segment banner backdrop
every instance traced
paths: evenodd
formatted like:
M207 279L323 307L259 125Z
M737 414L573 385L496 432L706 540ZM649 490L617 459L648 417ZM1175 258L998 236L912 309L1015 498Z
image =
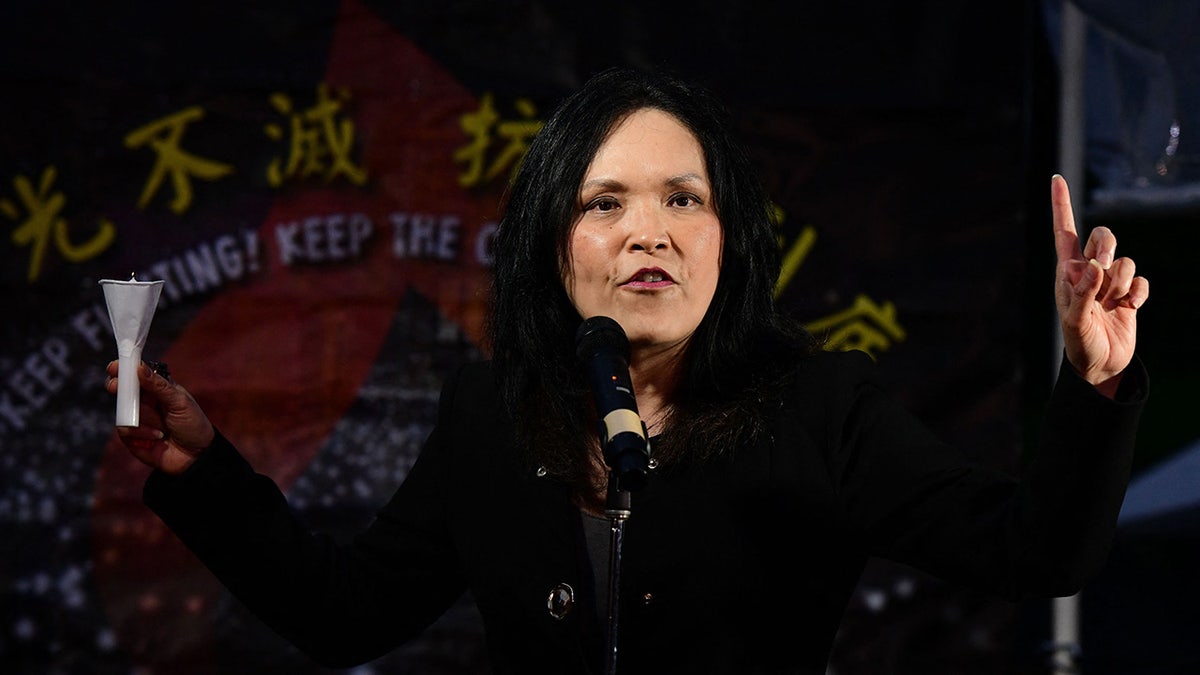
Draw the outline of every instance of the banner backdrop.
M482 357L491 247L504 186L554 103L602 66L664 64L717 90L727 101L775 200L785 264L778 300L838 349L862 349L875 357L892 391L950 441L998 467L1017 468L1024 436L1023 387L1049 387L1052 239L1042 212L1049 175L1032 144L1030 61L1036 37L1022 2L946 9L931 3L876 3L851 10L781 3L552 7L550 3L462 2L421 9L365 0L303 3L121 3L79 7L58 2L12 3L3 10L3 104L0 108L0 214L5 325L0 355L0 669L4 672L322 672L243 610L140 501L147 470L113 441L114 399L103 391L104 365L117 355L99 280L164 280L143 357L165 362L260 472L275 478L308 524L341 538L362 527L402 480L431 427L441 378L458 363ZM1041 657L1027 646L1018 610L882 563L870 569L849 611L833 662L839 673L880 672L880 664L939 672L985 672ZM486 673L482 633L469 596L422 638L359 672ZM1038 172L1034 218L1027 195L1031 166Z

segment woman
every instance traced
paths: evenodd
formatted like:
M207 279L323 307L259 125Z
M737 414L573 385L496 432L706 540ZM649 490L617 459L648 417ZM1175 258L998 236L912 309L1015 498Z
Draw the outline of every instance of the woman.
M1105 558L1127 479L1136 424L1148 383L1134 352L1136 310L1148 298L1148 283L1127 258L1115 259L1115 237L1098 227L1080 250L1063 179L1051 179L1058 269L1056 293L1067 354L1048 408L1038 459L1020 481L974 464L940 442L871 383L871 360L860 352L827 353L772 307L778 252L763 193L746 158L729 139L722 109L705 94L665 77L615 69L599 74L561 105L535 140L514 183L498 235L491 338L494 362L467 365L446 383L435 429L409 475L369 528L345 548L304 530L273 483L253 471L181 386L140 367L143 427L118 430L134 456L156 469L146 483L145 500L226 585L262 619L321 663L343 666L373 659L420 632L468 590L482 613L495 673L596 673L606 661L603 502L608 475L595 433L596 416L573 352L581 318L615 318L630 339L630 377L656 460L625 529L620 591L619 672L822 673L843 610L868 556L884 556L1004 597L1073 594ZM115 361L106 387L115 393Z

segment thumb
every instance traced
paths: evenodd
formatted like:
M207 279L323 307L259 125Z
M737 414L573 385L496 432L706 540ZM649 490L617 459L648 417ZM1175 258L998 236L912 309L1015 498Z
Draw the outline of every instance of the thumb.
M159 403L167 433L177 444L190 449L198 449L206 447L211 442L214 432L211 423L195 400L185 388L162 373L157 372L144 364L139 369L139 379L143 388L150 390Z
M1101 291L1104 279L1103 269L1096 259L1089 259L1085 266L1079 279L1071 288L1071 296L1068 311L1071 319L1077 319L1087 308L1089 303L1095 299Z
M167 375L162 374L143 361L138 368L137 374L142 389L149 391L164 407L171 407L173 399L178 399L178 393Z

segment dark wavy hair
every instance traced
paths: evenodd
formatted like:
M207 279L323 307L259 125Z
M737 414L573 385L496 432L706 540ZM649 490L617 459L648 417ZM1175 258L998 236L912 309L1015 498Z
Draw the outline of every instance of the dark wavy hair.
M676 398L652 453L660 466L667 467L686 460L707 458L753 439L762 428L763 402L793 360L818 348L811 334L776 309L772 292L780 269L780 252L767 195L744 149L733 139L730 113L705 89L693 86L668 73L615 67L596 74L557 106L533 141L507 193L494 248L493 293L488 329L492 357L504 400L515 423L518 443L529 450L532 463L581 487L587 474L586 454L596 435L595 416L575 353L575 332L582 319L568 299L562 282L572 227L580 208L578 189L595 153L617 124L636 110L653 108L674 116L695 135L702 147L723 237L720 273L713 300L689 344Z

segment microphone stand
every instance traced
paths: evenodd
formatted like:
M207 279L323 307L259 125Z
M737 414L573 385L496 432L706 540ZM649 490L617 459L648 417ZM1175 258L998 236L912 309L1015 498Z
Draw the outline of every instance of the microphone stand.
M597 432L605 462L609 468L605 513L610 518L607 660L606 674L614 675L618 645L619 585L624 524L631 514L631 493L645 486L650 454L648 430L638 413L629 371L630 344L620 324L610 317L595 316L582 321L576 332L576 354L585 366L585 372L590 383L598 419Z
M606 675L615 675L616 669L619 606L619 584L624 524L631 514L631 492L619 488L616 474L610 471L605 513L610 519L609 575L608 594L608 644L606 652Z

